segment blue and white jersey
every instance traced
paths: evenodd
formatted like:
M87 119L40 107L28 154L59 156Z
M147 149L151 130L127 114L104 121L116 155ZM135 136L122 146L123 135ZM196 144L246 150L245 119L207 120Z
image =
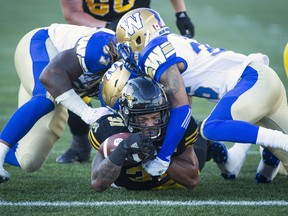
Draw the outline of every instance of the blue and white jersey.
M223 49L224 48L213 48L206 44L201 44L195 40L187 38L174 34L167 34L153 39L143 50L140 55L139 64L143 71L158 82L160 81L160 78L167 68L176 63L182 62L185 66L184 70L181 72L185 85L187 93L192 96L202 97L210 99L221 99L225 93L234 87L247 65L252 62L260 62L268 65L269 61L268 57L260 53L255 54L251 54L248 56Z
M76 47L77 56L81 67L84 73L73 83L73 87L77 93L81 96L85 96L98 97L97 92L99 88L99 83L103 75L107 69L109 69L112 63L111 58L108 53L109 48L108 45L110 41L114 38L115 32L111 30L104 28L93 28L84 26L80 26L65 24L52 24L48 29L48 33L51 40L53 44L57 50L59 52ZM87 89L90 89L91 91L87 93Z

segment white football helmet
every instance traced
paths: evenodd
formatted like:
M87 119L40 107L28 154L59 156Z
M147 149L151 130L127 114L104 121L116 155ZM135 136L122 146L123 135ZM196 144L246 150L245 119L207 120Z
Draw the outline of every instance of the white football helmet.
M170 33L170 30L165 24L158 12L149 8L139 8L130 11L123 16L118 23L116 30L117 50L121 57L127 62L132 63L137 69L138 62L138 58L139 54L148 43L154 38L161 35ZM131 67L127 67L128 69Z

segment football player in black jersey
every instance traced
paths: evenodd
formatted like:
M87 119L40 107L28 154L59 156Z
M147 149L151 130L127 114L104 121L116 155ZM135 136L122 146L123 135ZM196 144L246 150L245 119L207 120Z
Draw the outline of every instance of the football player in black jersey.
M71 24L88 26L91 27L106 27L115 30L118 22L125 13L133 9L143 7L150 7L150 0L121 1L120 5L117 0L104 1L96 0L61 0L62 13L67 22ZM79 117L71 112L69 112L69 117L68 122L73 138L71 145L65 153L59 156L56 160L59 163L67 163L88 161L90 156L91 146L87 139L87 134L89 130L89 126L82 121ZM170 0L171 3L176 13L176 24L181 34L190 37L194 37L194 26L186 12L186 9L184 0ZM83 101L89 103L90 99L86 97Z
M199 174L205 163L207 158L207 154L208 142L204 140L198 134L198 125L192 117L185 135L178 146L172 157L172 162L167 170L163 175L153 176L147 173L143 167L146 163L124 163L126 157L127 159L129 153L125 155L121 149L123 145L119 145L106 159L101 153L97 152L92 163L91 180L92 188L96 191L100 192L105 190L113 184L117 186L132 190L141 190L173 188L185 188L192 189L197 185L199 178ZM163 142L170 113L170 107L168 103L166 95L161 86L150 78L141 76L130 80L126 83L122 91L118 100L120 108L119 113L104 116L94 123L89 133L89 139L92 145L98 150L100 146L108 137L121 132L128 132L137 133L141 132L152 141L157 151L159 151Z

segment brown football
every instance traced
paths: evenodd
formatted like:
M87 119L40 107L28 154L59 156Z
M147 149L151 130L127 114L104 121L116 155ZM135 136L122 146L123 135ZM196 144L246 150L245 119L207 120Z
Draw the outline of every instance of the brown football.
M104 158L108 157L119 144L122 140L127 138L133 133L125 132L121 132L123 133L118 133L113 135L109 137L101 144L99 148L99 152L104 156ZM126 157L125 160L124 165L130 165L134 163L134 164L140 162L144 159L145 155L140 153L136 154L132 154L129 158L129 161Z

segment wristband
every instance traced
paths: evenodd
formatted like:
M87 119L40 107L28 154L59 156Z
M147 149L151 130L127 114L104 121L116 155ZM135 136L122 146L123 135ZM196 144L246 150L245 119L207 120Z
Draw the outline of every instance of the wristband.
M111 162L117 166L122 166L122 165L124 161L126 156L126 152L123 148L120 142L119 144L115 149L108 157L108 158Z
M59 105L59 103L64 106L71 111L77 115L82 118L82 116L87 110L87 108L90 109L88 108L93 109L87 105L79 95L78 96L74 89L70 89L57 97L55 100Z
M186 11L181 11L183 12L178 12L175 14L177 19L186 18L189 16L187 15Z

